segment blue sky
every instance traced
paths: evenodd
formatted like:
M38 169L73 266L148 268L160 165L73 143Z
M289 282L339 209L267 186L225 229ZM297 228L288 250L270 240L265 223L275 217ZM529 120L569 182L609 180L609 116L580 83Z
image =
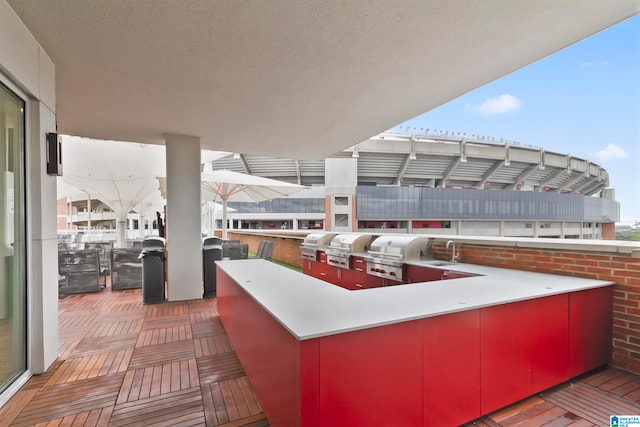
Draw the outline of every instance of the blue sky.
M553 151L588 159L604 167L610 174L610 187L616 189L616 198L621 204L621 223L630 223L634 220L640 220L640 16L636 16L522 69L473 91L393 129L420 128L438 129L512 140Z

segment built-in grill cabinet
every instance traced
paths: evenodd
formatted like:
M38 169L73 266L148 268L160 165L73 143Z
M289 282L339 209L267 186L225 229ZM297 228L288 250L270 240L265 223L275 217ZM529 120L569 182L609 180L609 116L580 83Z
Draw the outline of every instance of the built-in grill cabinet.
M304 260L314 261L318 261L318 251L324 249L328 246L331 241L336 235L335 233L313 233L307 235L304 240L302 244L300 249L301 253L301 258Z
M371 242L371 235L353 234L339 234L333 238L325 250L328 265L344 269L351 269L351 255L357 253L366 253Z
M428 238L424 236L398 235L386 235L376 238L371 244L368 254L365 258L367 270L368 274L384 278L402 282L404 279L404 262L409 261L424 259L426 256L428 248Z

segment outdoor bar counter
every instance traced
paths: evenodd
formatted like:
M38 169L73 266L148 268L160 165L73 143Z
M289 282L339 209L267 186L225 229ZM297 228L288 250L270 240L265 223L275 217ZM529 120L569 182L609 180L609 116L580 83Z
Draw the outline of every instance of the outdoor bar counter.
M219 315L272 426L456 426L608 363L611 356L611 282L463 264L435 266L417 260L414 266L449 270L474 275L470 277L351 291L263 260L218 261L217 302Z

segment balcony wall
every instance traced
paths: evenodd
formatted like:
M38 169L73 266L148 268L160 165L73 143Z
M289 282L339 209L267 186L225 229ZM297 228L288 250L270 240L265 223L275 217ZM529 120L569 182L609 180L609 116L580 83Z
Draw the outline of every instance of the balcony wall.
M260 232L252 232L246 231L240 232L228 231L228 239L233 240L238 240L249 245L249 251L256 253L261 240L269 240L275 243L273 255L273 259L284 262L297 267L302 268L302 263L300 255L300 247L306 234L290 233L269 233L264 231ZM218 230L217 234L220 238L220 233Z
M452 253L444 247L448 239L455 240L460 252L459 262L505 268L612 281L616 283L614 290L613 323L613 366L640 375L640 243L610 241L515 238L468 237L456 236L441 236L433 235L435 257L441 259L449 259ZM290 264L301 266L299 247L302 242L301 235L246 233L229 233L230 239L238 239L250 245L250 250L255 252L261 239L275 240L274 259L281 260Z
M456 239L460 250L460 262L521 270L555 274L610 281L615 282L614 292L613 321L613 366L640 375L640 244L606 241L583 241L571 240L563 241L553 240L497 239L468 238ZM436 258L445 259L450 258L450 250L445 249L445 240L434 244Z
M72 223L81 222L86 222L90 220L93 222L108 221L115 221L116 217L115 212L110 212L104 211L106 212L81 212L70 216L70 218Z

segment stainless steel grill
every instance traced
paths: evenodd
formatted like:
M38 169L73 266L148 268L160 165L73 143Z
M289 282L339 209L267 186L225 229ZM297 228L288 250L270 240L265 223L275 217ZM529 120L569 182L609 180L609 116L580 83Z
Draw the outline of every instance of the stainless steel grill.
M314 261L318 261L318 250L326 248L331 241L336 235L336 233L311 233L306 236L301 246L301 255L302 259Z
M366 253L369 247L371 240L371 235L353 234L341 234L334 237L326 248L325 252L327 256L327 261L328 265L345 269L351 269L351 255L357 253Z
M428 238L423 236L409 236L405 235L391 236L388 235L379 237L372 242L368 254L365 258L367 267L367 273L372 275L397 281L403 281L404 277L404 262L412 260L419 260L426 257L428 248Z

